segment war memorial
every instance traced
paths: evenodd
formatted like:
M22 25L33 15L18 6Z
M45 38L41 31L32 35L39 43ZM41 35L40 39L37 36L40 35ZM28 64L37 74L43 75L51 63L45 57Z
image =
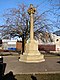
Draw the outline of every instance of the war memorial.
M5 64L5 69L3 73L3 74L2 76L0 72L1 77L0 78L3 77L4 79L2 80L60 80L60 56L53 55L49 55L49 54L46 56L42 54L38 51L38 43L34 38L33 23L33 19L34 21L33 16L36 10L33 6L32 4L31 4L28 10L28 13L30 17L30 38L29 42L26 42L25 46L25 50L23 54L22 56L22 54L18 55L16 54L18 53L12 52L11 51L9 56L3 56L3 63L1 64ZM17 58L20 57L20 59ZM2 68L1 66L0 68Z
M44 56L44 55L39 52L38 49L38 43L35 39L34 41L34 37L33 24L33 16L36 10L36 7L35 9L31 3L29 10L28 8L28 13L30 16L30 41L29 42L25 44L25 51L22 56L21 54L20 57L19 61L28 62L40 62L45 61Z

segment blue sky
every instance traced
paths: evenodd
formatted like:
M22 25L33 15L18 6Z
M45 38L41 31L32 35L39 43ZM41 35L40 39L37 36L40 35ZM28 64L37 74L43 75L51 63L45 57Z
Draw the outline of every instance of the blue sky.
M3 18L2 17L2 13L3 15L5 11L10 8L14 8L17 7L18 4L22 4L23 3L27 5L28 6L31 4L35 5L33 6L39 5L41 7L38 9L40 12L45 10L49 7L50 7L48 3L48 0L44 1L46 0L0 0L0 25L4 24Z
M50 3L49 0L0 0L0 25L4 25L4 21L2 16L6 10L10 8L16 8L18 5L23 3L26 4L29 8L30 4L33 4L34 6L39 5L38 11L39 11L40 14L45 11L51 9L52 7ZM56 20L54 19L54 16L51 15L50 16L47 16L48 18L50 18L51 20ZM53 1L52 4L55 4L59 2L59 0L52 0ZM46 16L45 16L46 17Z

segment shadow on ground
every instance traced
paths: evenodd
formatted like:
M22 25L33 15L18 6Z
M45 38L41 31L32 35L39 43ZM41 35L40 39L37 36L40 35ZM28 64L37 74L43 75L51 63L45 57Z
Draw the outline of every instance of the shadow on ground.
M37 78L36 77L32 75L32 77L31 75L32 80L37 80Z
M58 61L56 62L60 64L60 61Z
M6 66L6 63L0 63L0 80L18 80L14 78L16 77L14 76L12 71L11 71L5 75L4 74Z
M0 63L0 80L2 80L5 70L6 67L6 63Z
M13 72L11 70L10 72L3 76L3 80L17 80L13 74Z

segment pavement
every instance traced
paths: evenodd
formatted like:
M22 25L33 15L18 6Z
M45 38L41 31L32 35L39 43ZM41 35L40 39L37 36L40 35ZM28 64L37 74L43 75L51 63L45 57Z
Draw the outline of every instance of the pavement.
M10 72L11 70L13 73L14 74L38 74L38 73L42 74L45 73L43 74L48 73L60 73L60 57L52 57L54 56L50 57L45 57L45 61L44 62L34 63L29 63L21 62L18 60L18 56L3 56L3 63L6 63L5 73L3 74L6 74Z

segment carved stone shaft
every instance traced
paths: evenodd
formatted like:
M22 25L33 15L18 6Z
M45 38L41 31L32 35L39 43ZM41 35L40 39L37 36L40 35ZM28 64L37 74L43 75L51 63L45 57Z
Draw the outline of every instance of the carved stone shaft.
M28 13L30 16L30 41L32 41L34 37L33 24L33 14L34 14L36 10L31 3L29 10L28 8Z

